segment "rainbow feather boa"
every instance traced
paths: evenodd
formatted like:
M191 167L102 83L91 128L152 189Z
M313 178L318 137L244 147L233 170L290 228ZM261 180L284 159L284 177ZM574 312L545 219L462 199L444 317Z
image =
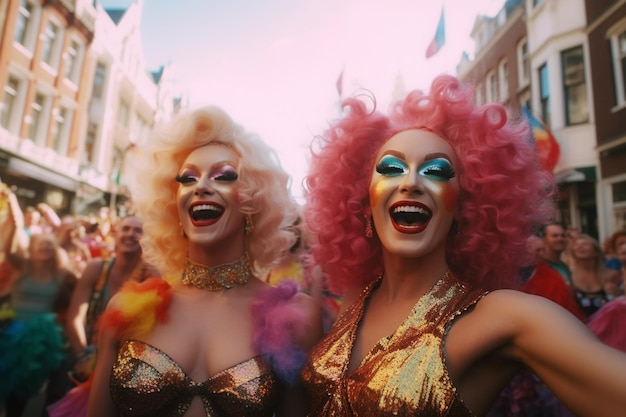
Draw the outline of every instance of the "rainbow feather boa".
M290 384L295 383L306 358L306 354L298 345L296 341L297 336L306 329L307 316L305 312L299 308L294 299L298 291L298 287L296 283L290 280L283 280L275 287L270 287L261 293L259 297L252 305L252 315L254 323L253 344L255 350L262 354L271 365L275 373L284 381Z

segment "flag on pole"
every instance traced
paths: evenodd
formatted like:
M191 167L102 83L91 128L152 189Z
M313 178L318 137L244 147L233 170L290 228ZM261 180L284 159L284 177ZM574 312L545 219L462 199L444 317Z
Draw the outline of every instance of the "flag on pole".
M336 89L340 99L341 99L343 91L343 81L344 69L342 69L336 81Z
M536 118L526 106L522 106L522 111L532 131L532 136L541 166L546 170L552 172L558 161L560 154L560 148L559 143L543 122Z
M426 58L429 58L433 56L444 46L445 42L445 31L444 14L444 10L442 6L442 8L439 21L437 27L435 35L433 39L429 45L426 51Z

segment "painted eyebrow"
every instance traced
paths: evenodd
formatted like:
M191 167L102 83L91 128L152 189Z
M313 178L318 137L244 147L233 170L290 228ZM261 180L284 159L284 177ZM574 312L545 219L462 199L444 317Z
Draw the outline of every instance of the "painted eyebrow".
M431 153L426 155L425 154L424 161L426 161L433 160L439 158L443 158L451 162L450 158L447 154L443 153ZM404 153L393 150L389 150L384 153L383 156L388 155L395 156L402 159L406 160L406 156Z
M234 168L235 169L237 169L237 164L233 161L222 161L212 165L208 172L210 172L228 165ZM186 164L181 167L181 171L183 169L194 169L200 171L201 169L200 167L195 164Z
M451 160L449 156L447 154L443 153L430 153L432 154L428 154L424 157L424 161L427 161L439 158L442 158L448 160L448 162L451 162Z

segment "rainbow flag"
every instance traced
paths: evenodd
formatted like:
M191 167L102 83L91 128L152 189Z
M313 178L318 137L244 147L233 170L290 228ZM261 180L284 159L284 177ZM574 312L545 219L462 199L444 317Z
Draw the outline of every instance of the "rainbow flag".
M560 156L560 148L559 143L543 122L536 118L526 106L522 106L522 111L531 129L532 137L538 156L541 166L546 170L552 172L557 163Z

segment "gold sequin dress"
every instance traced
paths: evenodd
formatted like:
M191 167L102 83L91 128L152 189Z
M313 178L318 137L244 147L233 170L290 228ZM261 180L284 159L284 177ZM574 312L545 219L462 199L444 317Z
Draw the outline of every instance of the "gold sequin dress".
M324 339L312 350L301 372L305 387L311 399L311 416L331 416L335 417L360 416L448 416L461 417L474 415L460 399L449 377L444 360L443 339L448 325L456 317L479 300L485 293L477 291L470 291L467 285L457 280L451 273L447 273L417 302L404 322L391 336L381 339L365 357L354 372L346 374L351 353L367 299L380 284L380 278L367 286L358 300L341 315Z
M134 417L143 416L184 416L194 396L199 396L202 400L207 417L223 416L266 416L271 417L280 399L281 385L268 364L259 356L250 359L221 372L200 383L191 380L175 361L162 351L148 344L134 340L126 340L121 346L114 364L110 383L113 400L118 406L122 416Z

